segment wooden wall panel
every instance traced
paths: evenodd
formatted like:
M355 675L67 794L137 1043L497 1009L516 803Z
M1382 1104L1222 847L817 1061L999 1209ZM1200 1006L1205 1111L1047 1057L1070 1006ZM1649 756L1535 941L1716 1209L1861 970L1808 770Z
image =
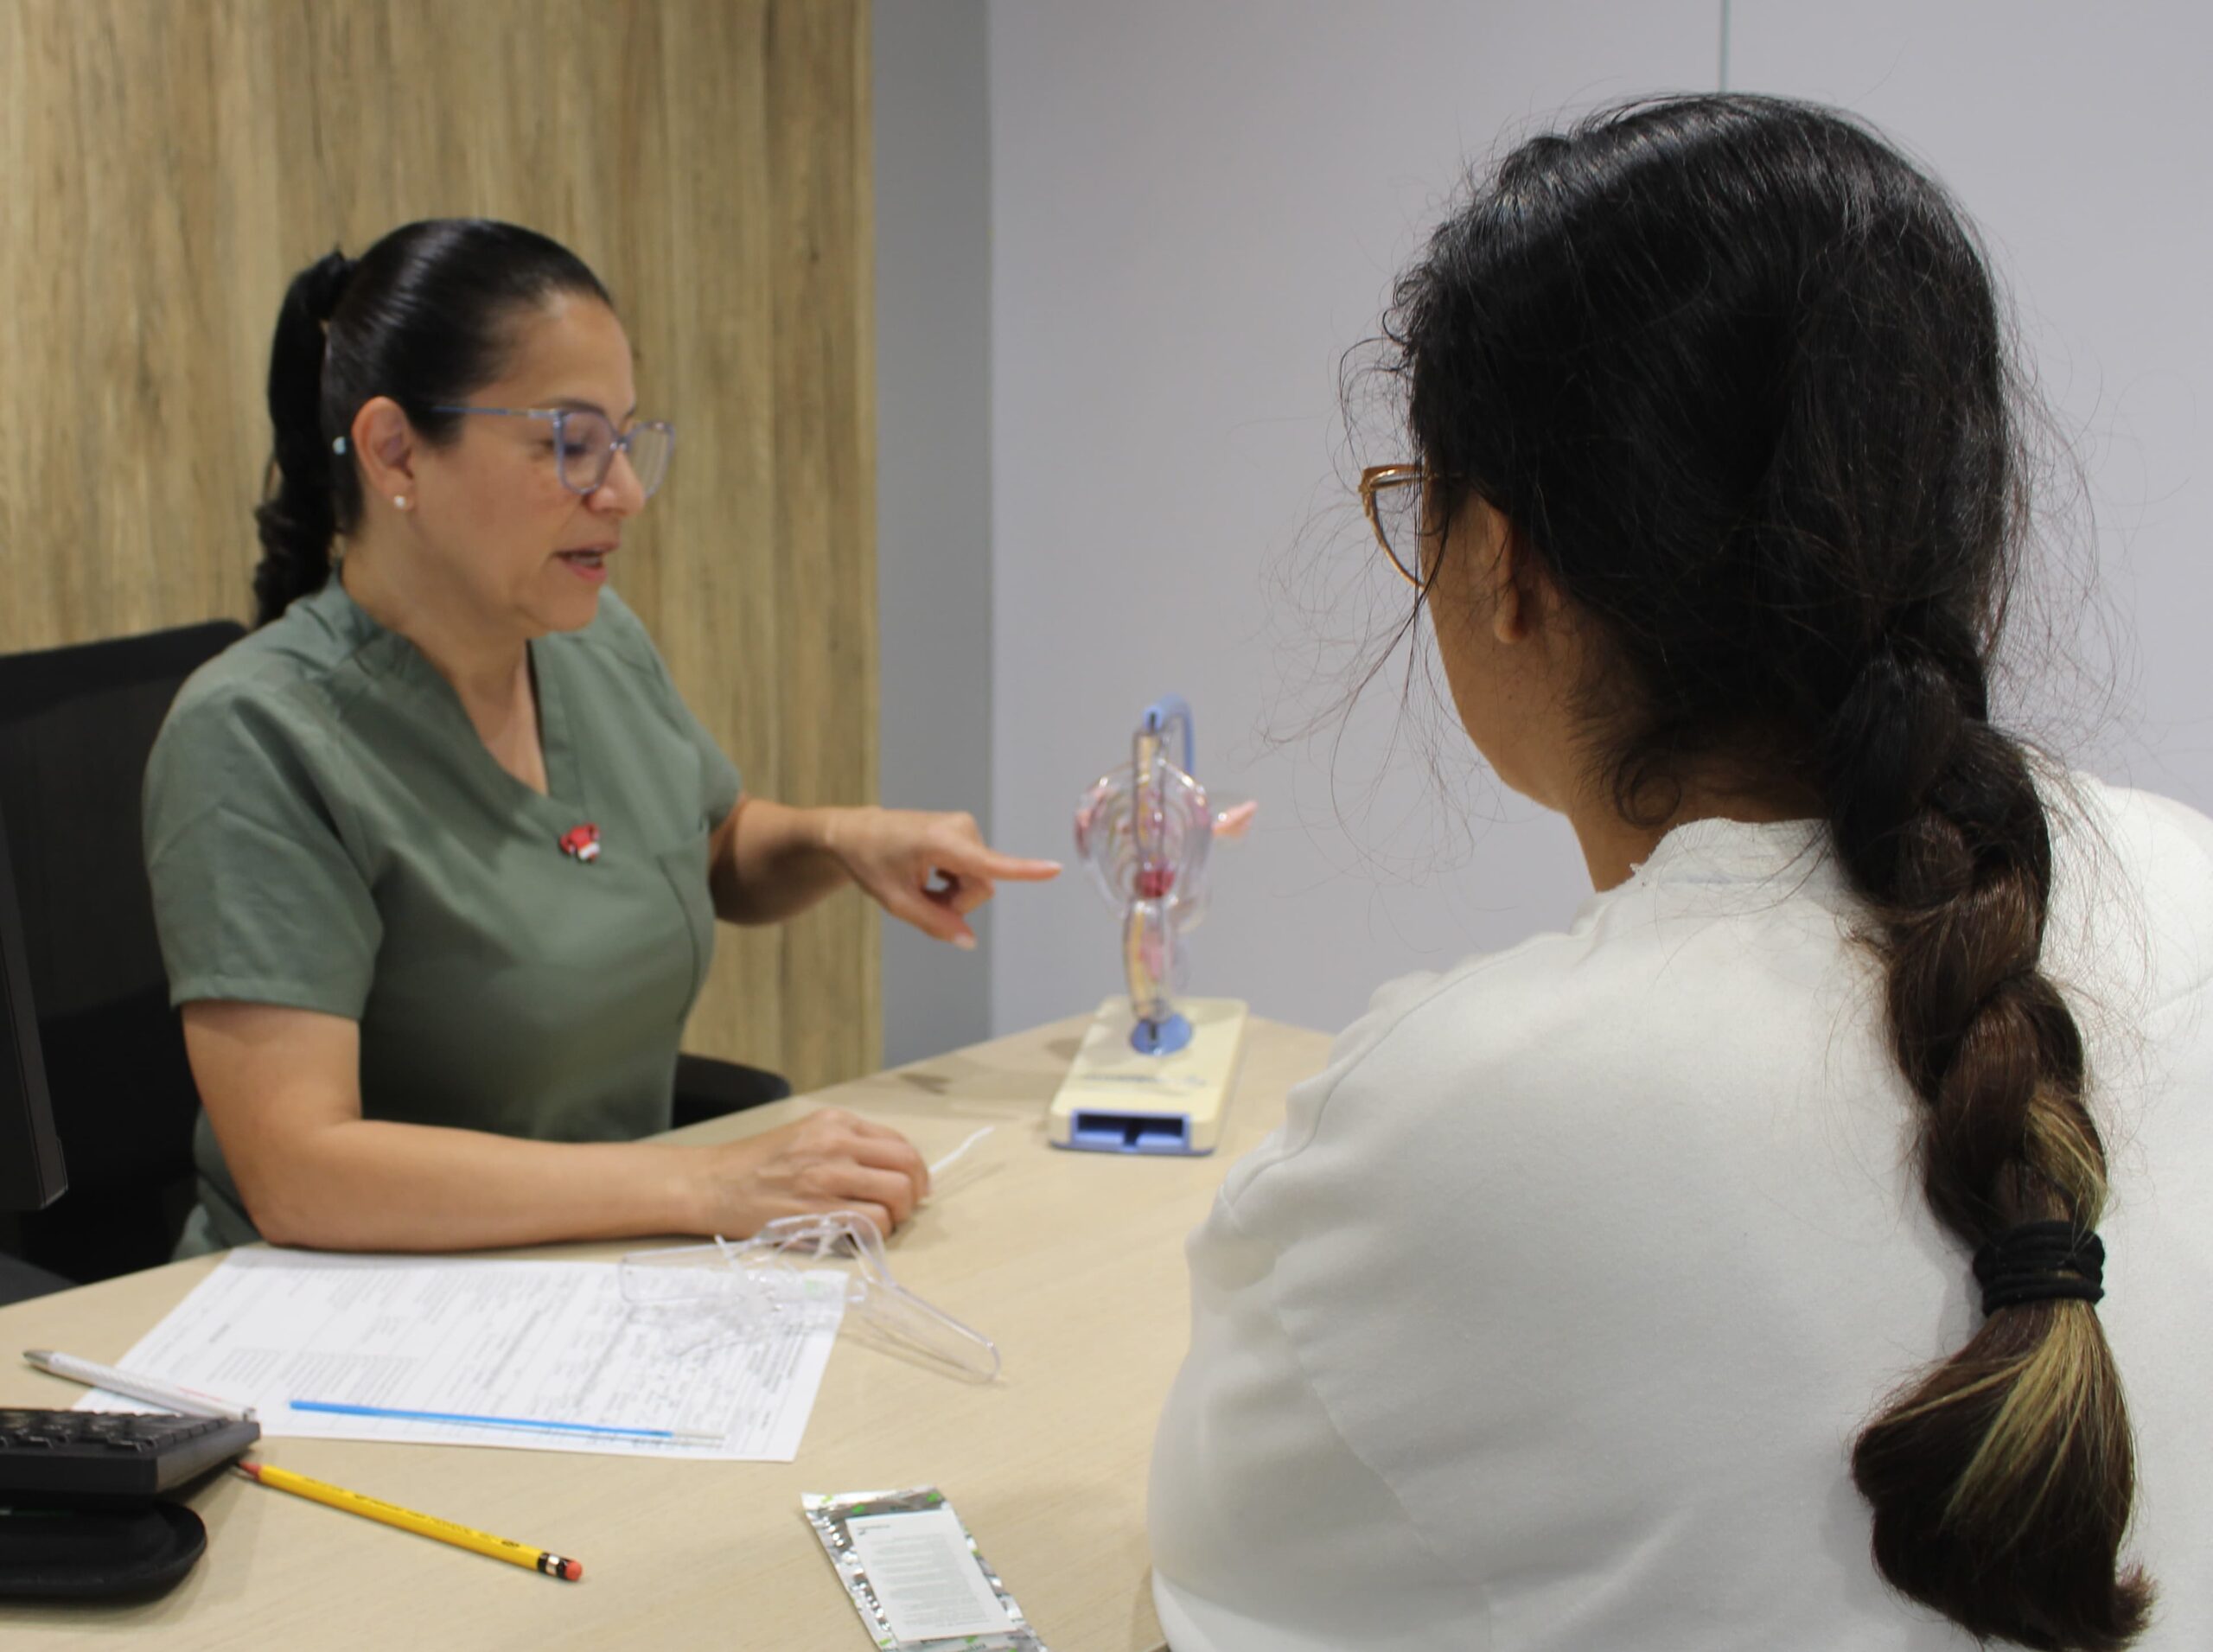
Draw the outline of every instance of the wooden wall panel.
M356 254L383 231L417 217L480 214L530 224L574 247L613 289L637 353L643 411L675 418L680 443L669 483L629 533L615 582L653 630L683 691L761 794L807 803L870 800L877 775L869 39L867 0L12 0L0 10L0 161L7 182L7 233L0 238L0 652L119 635L248 610L255 542L250 517L270 442L261 390L277 303L291 273L335 245ZM873 1069L881 1051L878 944L874 909L851 894L779 930L723 931L720 955L686 1047L780 1068L806 1088Z

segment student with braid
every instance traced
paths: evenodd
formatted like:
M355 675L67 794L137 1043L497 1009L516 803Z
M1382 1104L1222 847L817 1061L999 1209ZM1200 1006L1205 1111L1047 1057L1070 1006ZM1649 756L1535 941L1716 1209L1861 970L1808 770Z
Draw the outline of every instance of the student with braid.
M1505 784L1567 815L1598 891L1567 929L1383 992L1193 1237L1193 1343L1161 1426L1151 1489L1156 1600L1175 1652L1716 1652L2213 1648L2213 824L2179 805L2066 774L1993 720L1992 656L2028 539L2021 417L1990 271L1959 210L1936 183L1848 118L1780 99L1711 95L1629 105L1521 145L1442 226L1396 291L1386 342L1411 430L1407 461L1362 478L1372 522L1427 615L1462 722Z

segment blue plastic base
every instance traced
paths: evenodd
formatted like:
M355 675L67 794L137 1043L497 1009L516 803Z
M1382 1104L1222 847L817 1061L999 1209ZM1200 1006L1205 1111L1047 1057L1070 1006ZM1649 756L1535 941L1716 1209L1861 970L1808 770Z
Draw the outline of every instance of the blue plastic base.
M1138 1019L1132 1030L1130 1039L1131 1047L1144 1055L1171 1055L1186 1048L1191 1042L1194 1031L1190 1022L1181 1013L1171 1013L1166 1019L1158 1021Z
M1248 1010L1239 999L1188 998L1162 1010L1153 1037L1137 1036L1140 1018L1132 1014L1126 998L1106 999L1085 1031L1074 1060L1047 1113L1047 1139L1061 1148L1132 1156L1203 1155L1215 1148L1234 1085Z

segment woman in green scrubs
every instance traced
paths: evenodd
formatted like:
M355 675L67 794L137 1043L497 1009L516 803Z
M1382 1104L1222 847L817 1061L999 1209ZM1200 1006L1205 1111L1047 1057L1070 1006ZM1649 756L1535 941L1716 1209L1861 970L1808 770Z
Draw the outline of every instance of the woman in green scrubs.
M574 255L533 232L484 220L430 220L395 230L354 262L334 253L296 277L271 350L274 489L260 508L259 628L186 684L158 739L147 774L145 843L166 966L204 1108L196 1143L201 1196L182 1247L187 1253L253 1240L348 1250L443 1250L653 1233L745 1234L775 1215L851 1207L889 1231L927 1190L923 1161L897 1132L832 1110L745 1141L705 1146L638 1141L669 1126L678 1039L711 958L715 922L778 922L850 882L935 936L973 947L966 916L1003 880L1050 877L1057 867L992 852L967 816L787 806L744 794L738 773L682 702L644 628L604 582L626 525L662 479L673 441L667 425L637 422L630 347L604 288Z

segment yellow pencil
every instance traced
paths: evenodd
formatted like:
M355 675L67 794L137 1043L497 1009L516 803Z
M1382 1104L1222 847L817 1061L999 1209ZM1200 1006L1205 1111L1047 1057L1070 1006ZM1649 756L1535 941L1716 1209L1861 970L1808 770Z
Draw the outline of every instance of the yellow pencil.
M242 1461L235 1466L254 1481L334 1508L567 1580L581 1579L582 1563L433 1516L427 1515L272 1465Z

